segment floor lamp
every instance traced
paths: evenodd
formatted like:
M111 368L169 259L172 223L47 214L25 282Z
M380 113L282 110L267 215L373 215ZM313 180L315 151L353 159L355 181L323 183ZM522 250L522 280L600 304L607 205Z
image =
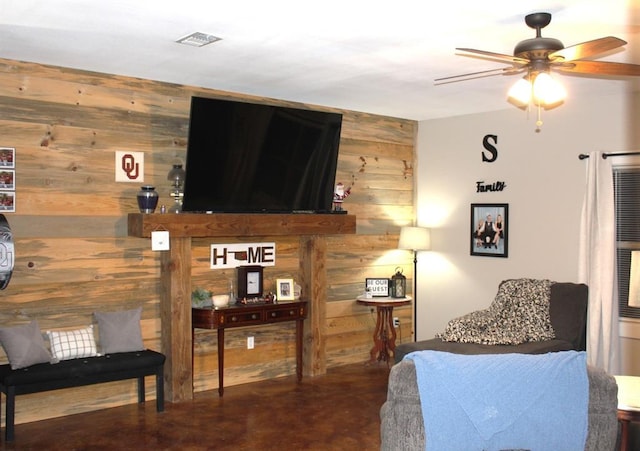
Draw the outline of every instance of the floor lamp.
M417 341L417 258L418 251L431 249L431 244L430 229L422 227L406 226L401 227L398 249L412 250L414 253L414 273L413 280L414 284L413 289L414 317L414 341Z

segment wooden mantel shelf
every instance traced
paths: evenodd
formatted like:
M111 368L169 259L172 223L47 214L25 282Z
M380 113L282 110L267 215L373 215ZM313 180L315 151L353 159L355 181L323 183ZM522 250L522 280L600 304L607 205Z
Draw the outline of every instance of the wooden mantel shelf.
M304 346L303 371L305 375L315 376L326 373L325 333L326 313L326 261L327 247L325 235L352 234L356 233L356 216L344 214L169 214L152 214L130 213L128 217L128 236L150 239L152 231L168 230L170 238L170 250L161 252L161 275L160 307L162 352L167 356L165 367L165 398L174 403L193 399L191 291L191 239L207 237L246 237L299 236L299 272L297 280L310 299L309 310L304 328Z
M150 237L152 231L166 230L174 237L230 237L275 236L343 234L355 234L356 220L354 215L338 214L194 214L189 213L175 214L152 214L130 213L128 219L128 235L138 237Z

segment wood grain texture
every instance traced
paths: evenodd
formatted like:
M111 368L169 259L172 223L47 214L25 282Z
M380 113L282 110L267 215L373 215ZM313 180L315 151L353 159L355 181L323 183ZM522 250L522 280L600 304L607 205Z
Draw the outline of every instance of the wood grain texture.
M326 244L323 236L317 233L332 234L353 233L355 229L355 216L325 214L317 215L299 214L281 215L161 214L157 215L129 214L129 233L134 236L146 237L156 230L168 230L171 237L170 251L163 254L160 278L163 289L161 295L161 318L166 326L162 330L162 349L166 356L165 372L167 399L178 402L192 399L193 375L193 348L190 340L192 325L183 318L192 316L184 314L186 300L191 292L191 237L203 236L213 238L234 236L246 239L263 230L277 230L279 235L300 235L300 271L303 289L312 299L307 322L312 332L307 334L304 340L307 348L304 371L312 376L326 373L326 357L324 345L324 334L326 294Z
M234 270L209 270L209 245L244 240L236 237L192 238L190 262L182 262L186 282L183 286L163 287L159 279L164 256L151 250L148 238L128 237L128 214L137 212L135 195L142 183L115 183L114 178L115 151L137 151L145 154L145 184L155 185L162 204L171 204L166 176L176 160L184 162L186 155L190 99L192 95L259 102L343 113L343 122L336 178L353 189L343 205L356 219L354 234L324 236L325 248L324 282L321 287L309 285L304 289L318 294L304 332L321 334L325 358L322 368L367 360L374 326L367 311L356 308L354 299L362 290L365 277L391 277L396 266L401 266L412 287L413 255L396 249L399 227L414 222L414 158L416 123L408 120L169 83L0 59L0 146L16 148L16 213L6 214L15 236L16 265L10 285L0 295L0 326L10 326L38 319L42 330L84 326L92 321L94 311L110 311L143 306L142 332L145 345L155 350L174 345L176 353L184 353L191 337L163 343L161 330L167 326L161 310L162 298L172 293L181 297L181 309L173 313L184 327L188 320L190 290L186 284L222 291L235 276ZM225 386L295 374L294 331L278 325L259 330L254 351L245 350L247 330L228 332L225 340L231 340L227 358ZM17 423L136 402L135 383L124 382L27 396L17 404ZM300 254L306 255L298 237L263 229L249 241L274 241L277 247L276 266L265 268L265 289L274 289L276 278L293 278L304 286L312 267L300 267ZM193 378L196 390L213 389L217 383L214 334L198 333ZM401 340L411 340L411 307L401 312ZM179 392L191 373L185 368L180 381L167 381L168 388ZM146 381L149 399L153 398L153 380ZM307 362L306 373L313 373L312 364ZM307 352L320 355L320 348Z
M161 272L168 277L160 277L161 284L160 311L162 326L161 338L162 342L162 350L167 357L164 368L166 391L166 396L169 401L192 400L192 367L191 356L192 352L191 329L191 239L187 237L170 237L170 251L162 253Z
M129 235L140 237L150 237L152 232L158 230L165 230L170 232L171 236L202 237L242 237L292 235L349 234L355 233L356 227L356 219L353 215L333 214L270 214L266 215L254 214L182 214L178 215L162 214L150 214L130 213L128 217L129 223Z
M303 350L304 374L312 376L326 373L326 310L327 288L328 282L326 268L326 258L327 248L325 236L307 237L300 238L300 274L301 286L304 291L310 294L310 301L309 310L304 329L305 334L303 342L304 346Z

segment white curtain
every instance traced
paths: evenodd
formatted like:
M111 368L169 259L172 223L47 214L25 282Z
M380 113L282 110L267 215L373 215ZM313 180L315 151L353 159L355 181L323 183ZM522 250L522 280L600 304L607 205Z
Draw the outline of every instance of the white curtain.
M579 263L579 281L588 285L589 289L588 323L587 332L587 353L588 363L601 368L611 374L619 374L619 359L618 299L617 292L615 218L612 166L609 159L602 159L602 152L590 152L587 164L587 172L586 191L582 211L580 234Z

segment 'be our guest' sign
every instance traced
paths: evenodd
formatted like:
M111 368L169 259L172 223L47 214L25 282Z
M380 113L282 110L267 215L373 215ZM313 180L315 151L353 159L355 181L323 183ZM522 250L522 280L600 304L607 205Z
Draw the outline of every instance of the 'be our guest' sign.
M365 286L366 290L365 291L367 296L376 297L389 297L389 279L385 278L367 278Z

